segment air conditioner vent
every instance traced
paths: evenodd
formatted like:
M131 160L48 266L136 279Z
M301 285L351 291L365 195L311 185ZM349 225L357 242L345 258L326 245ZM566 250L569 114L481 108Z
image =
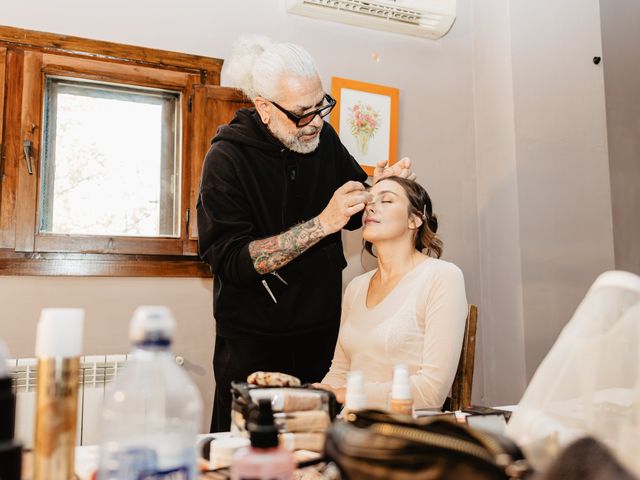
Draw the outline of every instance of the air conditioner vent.
M328 8L348 11L385 19L399 21L409 23L415 25L419 25L422 17L419 11L397 8L381 5L373 4L369 2L357 0L304 0L303 4L311 5L315 5Z
M350 24L363 27L383 30L435 39L440 38L448 32L455 20L455 0L382 0L376 1L354 0L288 0L288 12L320 19Z

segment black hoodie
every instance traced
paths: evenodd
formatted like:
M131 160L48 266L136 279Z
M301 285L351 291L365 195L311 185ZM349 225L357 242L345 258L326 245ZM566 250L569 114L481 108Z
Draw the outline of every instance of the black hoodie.
M337 330L340 317L341 291L341 271L347 265L343 254L340 232L328 236L278 271L282 280L271 274L262 275L256 272L248 248L251 241L276 235L299 223L309 220L321 213L337 188L349 180L366 181L367 175L348 152L331 126L325 123L320 133L319 147L311 154L301 154L290 151L266 129L254 109L241 109L230 123L220 128L205 159L197 208L200 257L209 264L214 275L214 312L218 335L229 338L293 335L328 329ZM352 230L360 227L360 215L355 215L345 228Z

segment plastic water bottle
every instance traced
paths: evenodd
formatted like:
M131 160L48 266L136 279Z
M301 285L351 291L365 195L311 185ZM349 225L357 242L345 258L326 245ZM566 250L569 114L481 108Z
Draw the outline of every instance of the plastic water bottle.
M175 322L168 308L159 306L142 306L136 310L130 324L130 338L133 348L123 371L107 391L104 403L98 479L103 480L184 480L197 478L196 436L200 430L202 405L200 394L185 372L177 366L170 349L175 329Z

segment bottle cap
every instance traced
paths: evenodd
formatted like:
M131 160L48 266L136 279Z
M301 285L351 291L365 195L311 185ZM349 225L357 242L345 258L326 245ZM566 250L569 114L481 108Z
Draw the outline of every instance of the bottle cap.
M40 318L37 327L35 352L37 357L43 358L60 356L68 358L80 356L82 348L83 327L84 317L84 310L76 308L46 308L41 311Z
M412 398L409 379L408 366L400 364L394 367L393 384L392 382L391 398L399 400L410 399Z
M364 380L362 372L358 371L351 371L347 377L347 384L345 398L344 409L352 411L361 410L367 408L367 399L364 390Z
M259 400L259 410L252 410L248 424L248 428L250 435L251 446L255 448L273 448L278 446L278 430L275 424L270 399L263 398Z
M130 323L129 333L130 341L134 344L164 346L169 345L173 338L175 330L175 321L169 308L162 306L139 306L135 311Z

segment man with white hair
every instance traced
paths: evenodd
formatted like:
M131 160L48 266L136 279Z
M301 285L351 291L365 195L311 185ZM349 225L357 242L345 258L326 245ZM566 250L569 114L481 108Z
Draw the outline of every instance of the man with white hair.
M230 381L244 381L251 372L259 370L278 371L298 376L303 383L319 381L329 369L335 346L340 318L342 268L346 266L340 235L341 228L352 230L360 228L362 211L368 198L364 185L367 175L343 146L334 130L324 120L336 103L324 90L315 63L307 51L297 45L271 42L263 37L247 37L239 42L228 64L227 73L253 102L255 108L239 110L230 124L220 128L205 159L197 208L200 256L209 264L214 275L214 314L217 332L213 365L216 381L216 389L211 431L229 430L231 401ZM377 165L374 178L392 174L411 176L409 158L393 166Z

